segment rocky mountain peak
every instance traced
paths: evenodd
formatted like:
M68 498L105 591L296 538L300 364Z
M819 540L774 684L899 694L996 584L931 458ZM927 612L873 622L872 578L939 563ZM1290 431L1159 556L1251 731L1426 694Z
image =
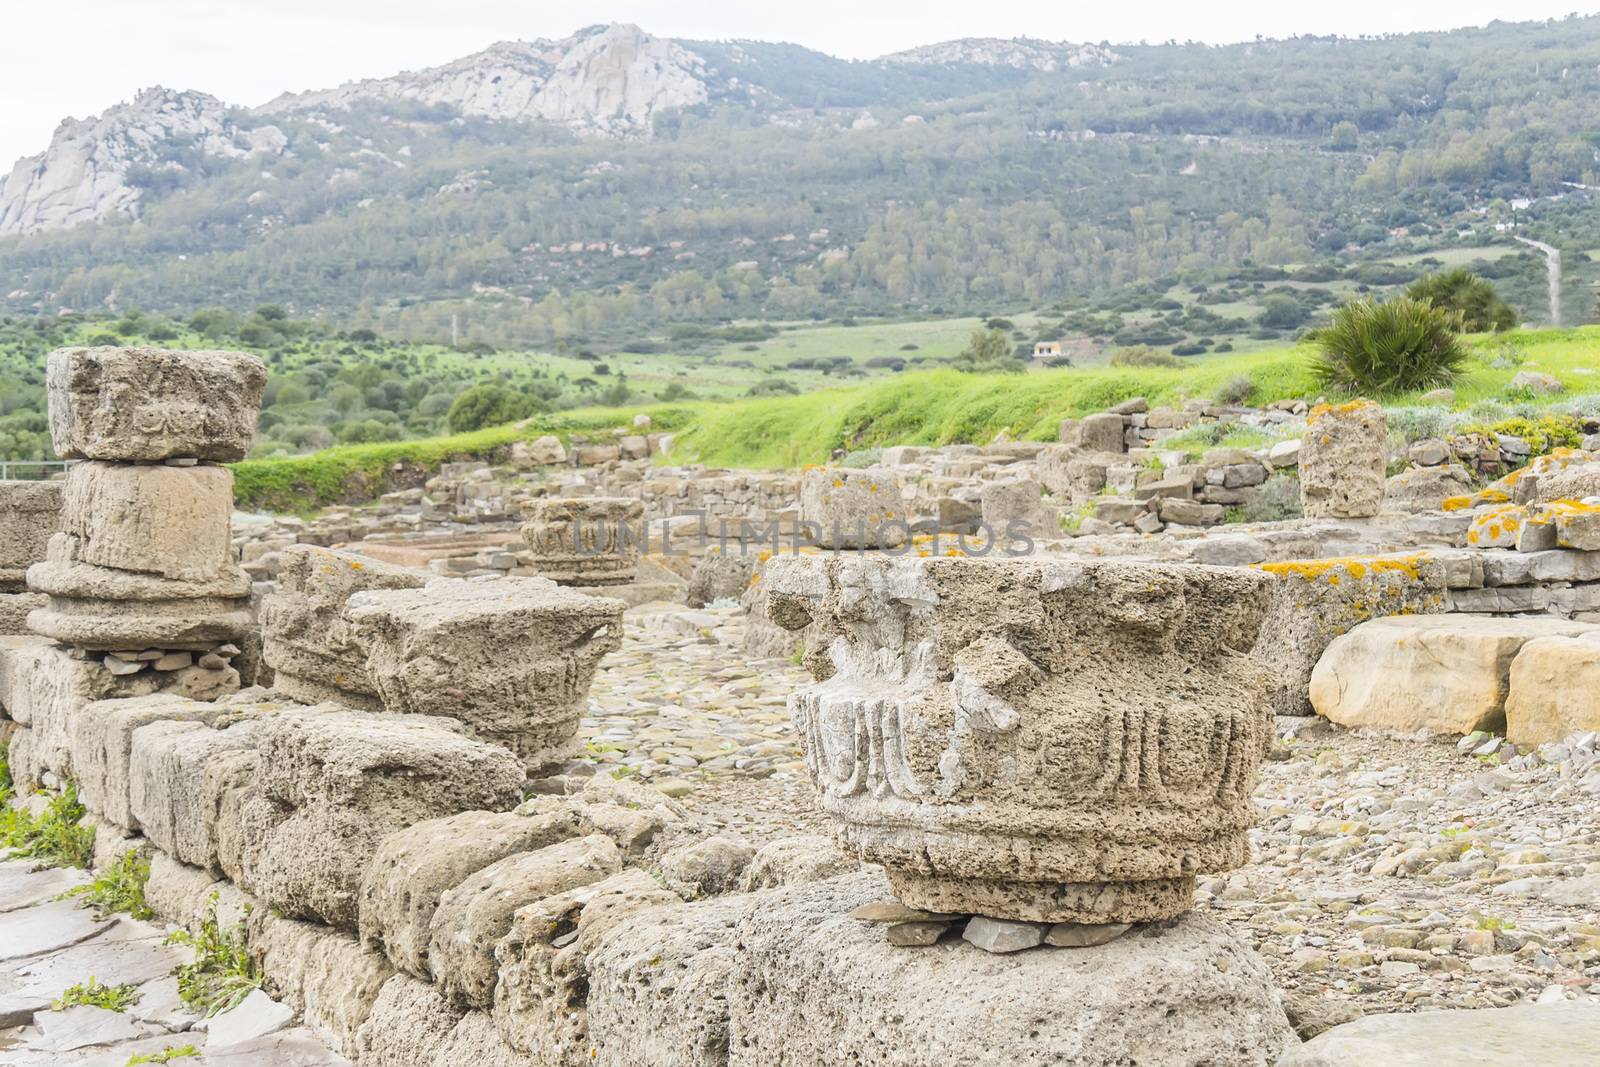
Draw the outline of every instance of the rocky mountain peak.
M1054 42L1024 37L1011 39L991 38L965 38L920 47L882 57L883 62L905 64L951 65L960 64L1007 67L1044 72L1055 72L1081 68L1108 66L1122 57L1105 45Z

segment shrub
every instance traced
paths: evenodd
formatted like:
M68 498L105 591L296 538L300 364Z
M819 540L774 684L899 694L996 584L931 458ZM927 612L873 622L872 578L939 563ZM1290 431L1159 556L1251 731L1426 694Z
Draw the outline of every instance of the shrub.
M1313 335L1320 351L1311 368L1321 385L1344 392L1382 395L1427 389L1450 384L1459 376L1467 359L1451 314L1422 301L1403 297L1380 303L1369 299L1355 300L1334 311L1331 323Z
M1109 360L1109 366L1130 367L1163 367L1176 368L1185 366L1184 361L1179 357L1166 352L1159 351L1142 345L1117 350Z
M1228 405L1242 405L1247 403L1254 391L1254 384L1248 375L1240 374L1229 378L1219 389L1217 395L1217 400L1221 403Z
M973 331L966 348L956 357L955 366L964 371L979 373L1006 372L1021 372L1025 367L1014 355L1012 344L1003 331L994 328Z
M1571 415L1547 414L1536 418L1515 416L1490 424L1470 424L1462 427L1460 432L1466 434L1501 435L1515 437L1526 441L1534 455L1544 455L1558 447L1576 448L1581 445L1584 436L1582 423Z
M1469 332L1501 332L1516 327L1518 316L1516 310L1499 295L1491 283L1464 267L1427 275L1417 280L1406 288L1405 297L1422 301L1455 315L1460 328Z
M159 1052L149 1053L133 1053L124 1067L137 1067L144 1064L168 1064L180 1059L200 1057L200 1053L196 1046L192 1043L179 1046L168 1046Z
M447 425L453 433L462 433L512 422L530 415L534 405L529 397L509 387L496 383L484 383L465 390L453 401L446 416Z
M77 798L76 785L69 782L60 794L51 799L44 812L36 819L29 817L25 811L3 804L4 816L0 818L0 846L13 849L13 856L36 858L42 867L89 867L93 855L94 827L80 823L86 811ZM11 790L8 767L0 791L0 802L8 798Z
M1301 504L1298 478L1288 474L1279 473L1271 476L1239 509L1240 521L1253 523L1283 521L1300 518L1303 514Z

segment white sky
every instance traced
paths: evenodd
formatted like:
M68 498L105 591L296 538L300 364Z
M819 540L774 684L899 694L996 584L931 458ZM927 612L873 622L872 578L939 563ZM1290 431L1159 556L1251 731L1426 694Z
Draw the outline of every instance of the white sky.
M209 92L232 104L256 105L286 90L303 90L445 62L504 38L563 37L585 24L631 21L657 35L709 39L737 37L794 42L843 57L864 58L960 36L1024 36L1073 41L1201 40L1218 43L1305 33L1356 35L1480 25L1492 20L1558 17L1573 9L1573 0L1344 0L1336 4L1301 4L1272 0L1123 0L1117 3L1084 3L1080 0L802 0L597 0L575 4L519 0L61 0L44 3L6 0L0 46L0 174L19 156L41 151L61 118L94 114L152 84Z

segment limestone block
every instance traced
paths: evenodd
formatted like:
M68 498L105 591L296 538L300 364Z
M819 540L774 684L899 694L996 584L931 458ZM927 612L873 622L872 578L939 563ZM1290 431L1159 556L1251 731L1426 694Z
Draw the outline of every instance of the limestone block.
M26 622L28 617L33 611L46 607L49 599L41 594L22 592L0 592L0 636L15 636L32 634Z
M30 566L27 573L29 589L49 595L47 606L31 612L28 622L34 631L67 644L95 650L142 650L148 648L208 650L218 644L239 639L254 627L248 603L251 584L247 574L235 566L202 581L168 579L156 575L106 568L72 560L75 542L68 534L52 536L47 560Z
M240 886L289 917L315 919L352 931L357 928L356 906L361 877L383 837L418 822L468 810L505 810L517 804L524 776L521 766L507 750L465 737L453 721L429 716L362 713L327 704L316 708L281 712L262 720L258 730L259 768L253 785L230 793L218 818L219 863Z
M1312 672L1332 640L1374 617L1436 613L1446 610L1447 563L1440 557L1426 554L1302 560L1263 564L1260 569L1275 578L1273 599L1255 651L1258 658L1277 673L1270 700L1274 714L1301 716L1314 714L1307 692Z
M565 585L621 584L634 580L641 542L646 535L642 525L644 510L641 500L619 497L543 497L531 503L521 533L529 547L531 565L540 575Z
M643 909L615 927L588 958L588 1032L596 1063L642 1067L721 1067L729 1062L728 978L735 965L737 923L750 908L761 906L769 894L744 894L697 902Z
M221 874L218 855L217 824L224 795L228 790L249 784L259 763L255 752L257 723L243 722L224 729L215 729L203 721L167 719L148 723L132 731L128 760L129 808L135 821L148 839L172 857L192 866Z
M616 599L591 597L540 578L505 578L492 581L437 579L422 589L367 592L353 596L346 611L359 643L368 649L368 667L387 711L445 716L460 721L474 736L510 748L532 771L569 756L592 679L601 659L620 645L624 604Z
M190 581L204 581L230 572L235 564L229 522L232 509L233 475L227 468L214 465L176 466L85 461L68 468L60 522L64 536L71 540L69 558L93 565Z
M320 925L276 916L268 909L253 909L247 921L248 941L264 975L266 991L303 1018L304 1023L342 1054L352 1057L357 1046L357 1033L370 1014L383 986L396 973L383 954L364 948L355 938Z
M910 532L898 477L890 470L874 468L861 469L810 467L803 470L799 502L800 520L823 548L896 548L910 539Z
M293 545L282 550L276 590L261 601L261 621L264 662L275 671L274 688L308 704L330 699L366 710L382 710L376 686L367 668L367 648L359 642L346 615L349 599L358 592L420 588L428 579L427 574L354 554L308 545Z
M45 558L46 545L51 535L57 531L62 503L61 482L4 480L0 484L0 593L17 591L28 566Z
M1319 405L1310 411L1298 458L1302 504L1307 518L1372 516L1380 512L1384 497L1386 466L1386 418L1382 406L1365 399L1336 406Z
M824 880L855 871L859 866L856 861L840 852L830 837L818 835L798 835L768 842L756 851L742 877L741 888L745 893L760 889Z
M1534 746L1563 739L1575 731L1600 730L1600 627L1581 637L1538 636L1524 643L1511 662L1508 693L1505 704L1506 739L1520 746Z
M696 564L687 586L684 602L691 607L703 607L717 600L740 598L750 583L758 562L755 553L741 554L736 551L723 552L713 551L703 556Z
M358 1032L355 1059L365 1067L528 1067L528 1062L502 1041L486 1011L461 1011L451 1006L433 985L398 974L384 984L364 1026Z
M589 980L588 958L612 929L645 908L682 902L643 871L636 868L525 906L515 913L509 930L494 949L500 977L494 992L493 1018L496 1030L508 1046L538 1062L559 1063L584 1062L588 1056L586 1000Z
M1560 547L1585 551L1600 551L1600 504L1574 503L1549 504L1549 510L1554 511L1554 520L1557 530L1557 543Z
M1554 619L1512 618L1452 614L1431 616L1382 618L1365 623L1330 643L1311 676L1309 695L1316 712L1342 725L1465 734L1478 730L1502 730L1506 721L1506 699L1512 662L1526 643L1535 638L1573 636L1600 631L1600 627Z
M1480 1067L1586 1067L1600 1061L1600 1005L1580 1001L1551 1004L1525 1003L1499 1009L1465 1009L1371 1015L1328 1029L1302 1045L1289 1047L1277 1067L1360 1067L1371 1063L1390 1067L1441 1067L1466 1063Z
M473 1007L492 1007L498 972L494 954L497 943L507 934L516 912L525 905L597 882L622 870L622 855L608 836L592 835L505 857L475 873L442 894L429 924L428 964L436 984L451 1002Z
M1385 506L1394 510L1411 511L1438 511L1446 499L1472 492L1472 480L1466 469L1459 465L1449 465L1414 467L1387 479L1385 486Z
M883 896L884 882L874 875L859 875L768 893L761 906L745 910L736 930L737 951L729 981L730 1063L742 1067L806 1063L856 1063L903 1067L933 1064L1119 1066L1129 1064L1271 1065L1295 1041L1268 970L1257 955L1219 922L1196 914L1138 928L1107 944L1066 950L1041 949L995 956L953 937L915 951L889 945L880 927L848 918L851 908Z
M1034 539L1047 539L1061 536L1060 528L1042 502L1043 487L1035 480L1008 481L985 484L981 494L982 521L993 531L992 537L1004 543L1016 540L1013 536Z
M62 458L125 461L157 461L179 456L219 462L242 460L251 448L267 373L263 362L251 354L223 351L171 351L156 348L59 348L48 357L46 376L49 422L54 449Z
M363 944L385 953L398 970L424 980L432 979L428 959L430 925L442 894L490 865L510 855L534 851L579 834L577 812L569 807L536 815L473 811L417 823L383 838L360 881L359 928Z
M217 893L220 901L222 892L229 884L218 879L210 872L186 865L155 849L149 856L149 875L144 888L146 904L161 918L178 926L191 927L197 916L203 916L213 892ZM219 923L222 910L219 906Z
M743 841L724 835L714 835L664 851L659 858L659 871L671 888L683 890L688 897L709 897L729 892L739 885L745 870L753 859L755 850Z
M1515 548L1522 530L1529 520L1528 508L1514 504L1502 504L1481 508L1473 514L1467 529L1466 542L1469 547L1481 549Z
M130 805L131 789L130 764L134 732L147 724L165 721L207 722L224 711L215 703L194 701L165 692L141 697L111 699L88 704L73 722L71 744L80 800L88 810L111 823L130 832L141 829Z
M1083 451L1114 453L1126 453L1125 423L1122 415L1108 412L1089 415L1080 420L1078 431L1078 445Z
M1072 470L1072 464L1078 454L1076 450L1065 446L1052 446L1046 448L1039 453L1035 460L1034 476L1039 483L1051 492L1067 495L1073 494L1075 490L1075 480Z
M1549 503L1561 501L1577 502L1592 497L1600 497L1600 461L1574 464L1538 476L1533 500L1537 503Z
M1249 655L1269 603L1270 580L1252 571L1197 566L1004 559L799 558L773 560L766 569L773 617L782 625L808 622L816 628L806 663L817 683L790 700L809 770L842 844L869 862L883 863L901 900L916 908L1040 921L1123 922L1171 917L1190 907L1195 872L1231 869L1247 861L1252 789L1269 727L1266 700L1271 673Z

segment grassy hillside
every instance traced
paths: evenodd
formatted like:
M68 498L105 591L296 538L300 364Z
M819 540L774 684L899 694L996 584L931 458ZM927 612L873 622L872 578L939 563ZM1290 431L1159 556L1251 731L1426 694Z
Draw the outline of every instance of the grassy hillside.
M1183 368L1068 368L1017 375L970 375L947 369L914 371L853 386L818 390L804 395L621 408L586 408L468 434L392 443L343 446L301 457L243 462L235 466L240 506L302 511L343 500L363 499L396 484L413 484L443 461L476 457L499 459L514 441L546 434L604 436L642 412L650 414L655 428L677 435L671 461L769 469L827 460L835 449L862 450L897 444L987 443L1004 430L1015 439L1053 440L1060 419L1096 411L1138 394L1168 406L1249 386L1248 401L1257 404L1318 394L1309 369L1310 349L1299 347L1200 359ZM1562 331L1531 331L1474 340L1474 361L1456 389L1456 421L1492 422L1526 407L1572 405L1600 407L1600 326ZM1542 398L1509 390L1510 381L1520 369L1553 374L1568 385L1562 396ZM1384 398L1396 409L1416 404L1414 395Z

